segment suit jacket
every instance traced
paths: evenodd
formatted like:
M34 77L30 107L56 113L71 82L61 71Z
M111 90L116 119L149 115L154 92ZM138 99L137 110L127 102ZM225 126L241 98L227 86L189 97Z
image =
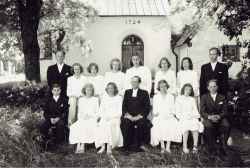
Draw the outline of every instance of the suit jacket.
M207 82L212 79L217 79L218 81L218 87L219 85L218 93L220 93L226 96L227 95L228 87L228 69L226 65L221 63L217 62L214 72L210 63L206 64L205 64L201 67L200 84L200 94L201 96L206 93L208 92L207 89Z
M66 96L67 84L67 78L72 75L71 70L71 66L64 64L62 69L61 74L58 69L57 64L55 64L50 66L49 66L47 70L47 81L50 88L51 88L53 83L59 83L61 86L61 91L62 89L61 94L62 96Z
M214 115L216 114L221 116L221 118L223 118L227 116L227 101L225 97L221 94L217 94L215 100L215 102L209 93L206 93L208 94L204 94L201 98L200 105L200 111L201 115L204 119L208 119L208 115Z
M129 113L130 115L135 116L140 114L145 118L147 117L150 111L150 100L148 92L144 90L138 88L137 97L132 97L133 90L131 89L129 89L125 91L123 103L122 108L122 116L126 115L125 114L125 113Z
M59 101L55 101L53 97L51 95L45 102L45 104L43 108L44 112L44 118L47 120L51 119L49 118L54 118L58 117L63 120L67 118L68 110L69 107L67 98L60 96L58 100Z

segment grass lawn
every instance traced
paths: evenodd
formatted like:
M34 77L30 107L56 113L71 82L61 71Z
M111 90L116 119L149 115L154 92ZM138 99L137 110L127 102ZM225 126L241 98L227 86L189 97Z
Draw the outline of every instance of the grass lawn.
M205 149L201 148L199 154L183 154L181 151L181 147L177 145L173 145L172 154L161 154L158 148L153 148L149 147L148 151L144 152L132 153L125 153L118 150L113 150L112 155L101 154L96 154L96 149L89 147L85 154L74 154L74 146L69 146L58 149L58 151L54 152L47 152L43 153L47 158L51 158L49 164L38 166L59 167L123 167L229 167L250 166L248 159L250 159L250 140L246 141L240 138L238 139L234 137L236 144L228 151L228 155L222 158L217 156L212 157L208 155ZM238 131L234 131L235 136L240 137Z

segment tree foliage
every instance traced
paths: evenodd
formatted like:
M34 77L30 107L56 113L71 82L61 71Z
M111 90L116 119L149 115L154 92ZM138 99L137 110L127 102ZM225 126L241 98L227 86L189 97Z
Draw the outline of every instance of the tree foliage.
M40 81L40 55L39 40L42 40L44 35L49 35L53 43L52 47L55 51L64 49L70 43L74 41L71 39L82 39L83 37L86 24L97 14L94 8L85 2L78 0L4 0L0 0L0 30L1 32L14 34L11 39L13 41L17 41L21 39L17 44L24 54L25 66L25 72L27 80L33 80ZM5 47L10 41L7 40L1 41L0 47L5 49L4 53L10 52L14 47ZM15 48L17 54L21 53ZM0 54L2 56L7 54Z

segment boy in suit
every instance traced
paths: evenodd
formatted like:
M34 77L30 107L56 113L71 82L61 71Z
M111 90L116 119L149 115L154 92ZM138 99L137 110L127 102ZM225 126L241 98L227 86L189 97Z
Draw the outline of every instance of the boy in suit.
M213 79L209 81L208 82L207 87L209 91L209 93L205 94L201 97L200 108L201 115L203 118L203 123L205 128L204 132L207 145L207 147L210 153L213 153L215 150L217 137L219 136L220 141L221 145L221 151L224 155L227 147L227 140L229 136L230 128L229 123L227 119L227 102L225 96L217 92L218 89L217 80Z
M125 91L123 103L122 107L121 128L122 133L124 141L124 149L127 150L133 150L138 151L145 150L145 146L144 145L149 143L150 139L150 132L151 124L147 117L150 111L150 100L148 92L139 88L139 86L141 82L141 78L138 76L134 76L131 80L132 88Z
M72 74L71 70L71 66L68 65L64 63L65 56L65 52L61 50L59 50L58 52L57 50L56 57L57 63L48 67L47 72L47 79L48 85L50 88L51 89L53 83L57 83L60 84L61 88L61 94L62 96L66 96L67 91L67 78L71 76Z
M61 91L60 85L58 84L54 84L53 83L51 93L52 91L52 96L48 97L45 104L44 109L44 116L45 120L41 126L40 130L46 141L50 138L49 135L49 131L51 128L55 129L55 144L60 144L65 142L66 140L66 136L65 132L66 130L66 126L67 126L65 122L66 121L65 117L67 116L69 104L68 106L68 100L64 97L60 95Z
M217 59L220 55L220 51L219 49L214 47L209 50L209 53L210 63L209 63L202 65L201 69L200 82L200 94L201 96L206 93L208 92L207 87L207 82L212 79L216 79L218 80L218 84L219 90L218 88L218 93L222 94L225 96L227 96L228 86L228 68L225 64L218 62L217 63Z

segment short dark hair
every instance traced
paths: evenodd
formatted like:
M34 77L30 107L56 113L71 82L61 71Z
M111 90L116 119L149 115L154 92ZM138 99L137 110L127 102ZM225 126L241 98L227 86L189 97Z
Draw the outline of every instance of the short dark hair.
M95 63L90 63L87 68L88 73L91 73L91 68L94 67L96 68L97 72L99 72L99 68L97 64Z
M115 58L113 58L110 62L110 68L112 71L112 66L113 62L119 62L119 66L118 70L121 70L122 68L122 64L120 60L121 59Z
M209 49L209 54L212 50L216 50L217 51L217 55L219 55L220 57L221 53L219 49L220 48L215 47L213 47Z
M194 90L191 84L189 83L185 83L187 84L184 84L181 90L181 95L184 95L185 91L186 86L187 87L190 87L191 89L191 91L190 96L193 97L194 97Z
M142 67L143 64L141 59L139 55L132 55L131 59L130 60L130 66L133 67L133 65L132 58L136 56L137 57L141 60L140 61L139 63Z
M80 68L80 73L84 72L83 71L83 68L81 64L79 63L75 63L72 65L71 72L72 70L72 74L74 74L74 66L79 66Z
M92 96L94 96L95 92L95 91L94 87L92 83L86 83L82 89L82 94L85 95L86 95L86 88L88 87L92 88L92 93L93 91Z
M51 86L51 90L54 88L60 88L61 90L61 85L58 83L53 83Z
M65 57L66 53L64 50L58 50L57 49L56 54L61 52Z
M167 81L165 80L160 80L157 85L157 90L160 91L160 84L162 83L166 84L167 89L169 89L170 86L169 85Z
M113 86L115 91L114 90L114 95L117 95L119 91L118 92L118 88L117 85L113 82L109 82L106 86L105 90L107 93L108 87L109 86Z
M211 79L207 81L207 86L208 88L209 84L213 82L216 83L217 87L218 85L218 80L216 79Z
M161 68L162 68L161 65L162 61L166 61L168 65L168 68L172 67L171 66L171 64L167 57L162 57L159 62L158 67Z
M192 61L190 57L184 57L181 62L181 70L184 70L183 63L185 60L188 60L189 64L189 69L192 70L193 70L193 65Z
M136 75L137 76L134 76L130 79L134 78L137 78L139 83L141 83L141 77Z

